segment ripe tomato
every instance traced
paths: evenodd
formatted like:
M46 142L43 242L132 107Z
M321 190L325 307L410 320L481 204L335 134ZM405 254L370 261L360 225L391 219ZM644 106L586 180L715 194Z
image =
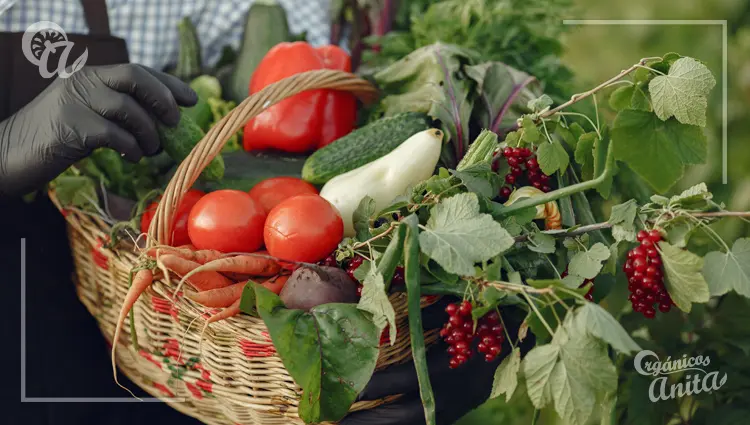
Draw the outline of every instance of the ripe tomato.
M176 212L172 229L172 240L166 242L168 245L175 246L190 244L190 240L187 227L188 219L191 209L205 194L205 192L191 188L185 195L179 207ZM158 204L158 200L151 203L146 209L142 215L141 220L141 233L147 233L156 211Z
M324 258L332 252L343 238L343 221L337 210L325 199L317 195L302 195L287 199L279 204L269 212L264 228L264 238L267 250L272 256L290 261L311 262L316 262Z
M210 193L201 198L191 211L188 224L188 232L193 245L198 249L212 249L224 252L255 252L263 245L263 225L265 221L266 215L261 205L245 192L234 190L219 190Z
M276 276L269 279L264 282L262 282L262 286L278 295L279 295L290 276L291 275L279 275L281 276Z
M253 187L248 193L257 201L262 205L266 212L270 212L275 206L284 200L298 195L313 194L317 195L318 191L313 185L301 179L293 177L275 177L264 180Z

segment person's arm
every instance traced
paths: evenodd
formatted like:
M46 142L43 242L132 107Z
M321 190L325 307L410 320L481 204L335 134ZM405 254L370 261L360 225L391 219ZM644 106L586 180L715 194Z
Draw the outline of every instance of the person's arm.
M136 162L146 155L153 155L161 149L154 119L174 127L179 121L180 112L177 105L192 106L197 100L197 96L187 85L172 76L137 65L127 64L101 67L85 67L67 79L59 78L30 103L0 124L0 196L22 195L39 187L51 180L71 165L87 156L96 148L107 147L114 149L130 161Z

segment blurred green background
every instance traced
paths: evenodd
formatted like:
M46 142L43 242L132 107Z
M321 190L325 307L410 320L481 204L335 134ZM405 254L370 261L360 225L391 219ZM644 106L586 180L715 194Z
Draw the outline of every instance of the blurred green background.
M564 41L565 48L564 61L575 74L574 87L578 90L588 89L616 74L643 57L659 56L672 51L704 61L716 76L717 84L709 100L707 134L709 142L709 159L706 165L687 168L683 181L673 190L678 191L702 181L706 182L718 201L725 202L728 210L750 210L750 0L573 0L574 6L568 14L570 19L629 20L727 20L728 45L727 88L728 107L727 114L727 184L722 184L722 82L722 25L571 25ZM526 389L519 387L510 403L505 403L504 397L491 400L458 421L456 425L500 425L531 424L534 410L524 393ZM750 225L740 220L723 220L712 227L726 240L732 241L739 237L750 235ZM545 425L557 423L555 419L547 417L543 413L535 423ZM602 96L600 104L607 98Z

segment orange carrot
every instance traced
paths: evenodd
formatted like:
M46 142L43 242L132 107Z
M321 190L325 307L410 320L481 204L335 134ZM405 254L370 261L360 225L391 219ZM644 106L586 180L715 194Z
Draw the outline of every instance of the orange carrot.
M162 255L167 254L179 256L187 260L193 261L202 264L221 258L224 254L219 251L211 250L198 250L190 249L191 245L186 245L179 247L166 247L150 248L146 254L153 258L156 258L157 249Z
M221 274L227 277L231 280L235 282L246 282L251 279L253 278L253 276L248 274L239 273L227 272L221 272Z
M188 280L194 287L200 291L205 291L213 289L227 287L232 285L232 281L219 273L215 271L201 271L190 275ZM159 259L166 267L181 276L185 276L195 269L202 266L198 263L188 260L176 255L168 254L166 255L161 255Z
M111 357L114 379L117 384L126 389L128 389L119 384L117 377L116 363L115 360L116 348L118 344L119 337L126 318L137 300L144 291L149 288L153 281L153 274L151 270L145 269L137 272L133 278L131 285L125 297L121 308L113 338Z
M265 288L269 290L278 295L279 295L284 286L289 279L290 275L280 275L271 278L261 283Z
M244 287L246 283L242 282L223 288L219 288L186 295L192 300L206 307L228 307L241 298Z
M218 313L213 315L207 319L206 325L217 322L217 321L224 320L237 315L240 313L240 303L241 299L238 299L228 307Z
M221 272L225 272L240 273L255 276L272 276L277 275L281 268L278 262L272 259L262 257L253 255L241 255L237 256L222 258L206 263L201 270L209 270Z

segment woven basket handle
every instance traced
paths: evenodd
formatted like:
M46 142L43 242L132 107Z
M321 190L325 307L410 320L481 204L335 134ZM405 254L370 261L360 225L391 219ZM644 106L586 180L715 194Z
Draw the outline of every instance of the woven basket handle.
M375 87L367 81L347 72L331 70L316 70L297 74L279 81L248 97L208 131L204 137L180 165L167 186L148 231L148 246L155 246L161 241L169 241L174 214L184 195L193 185L204 169L221 150L229 138L239 130L249 120L271 106L286 98L307 90L320 89L333 89L351 92L365 102L373 101L377 93Z

